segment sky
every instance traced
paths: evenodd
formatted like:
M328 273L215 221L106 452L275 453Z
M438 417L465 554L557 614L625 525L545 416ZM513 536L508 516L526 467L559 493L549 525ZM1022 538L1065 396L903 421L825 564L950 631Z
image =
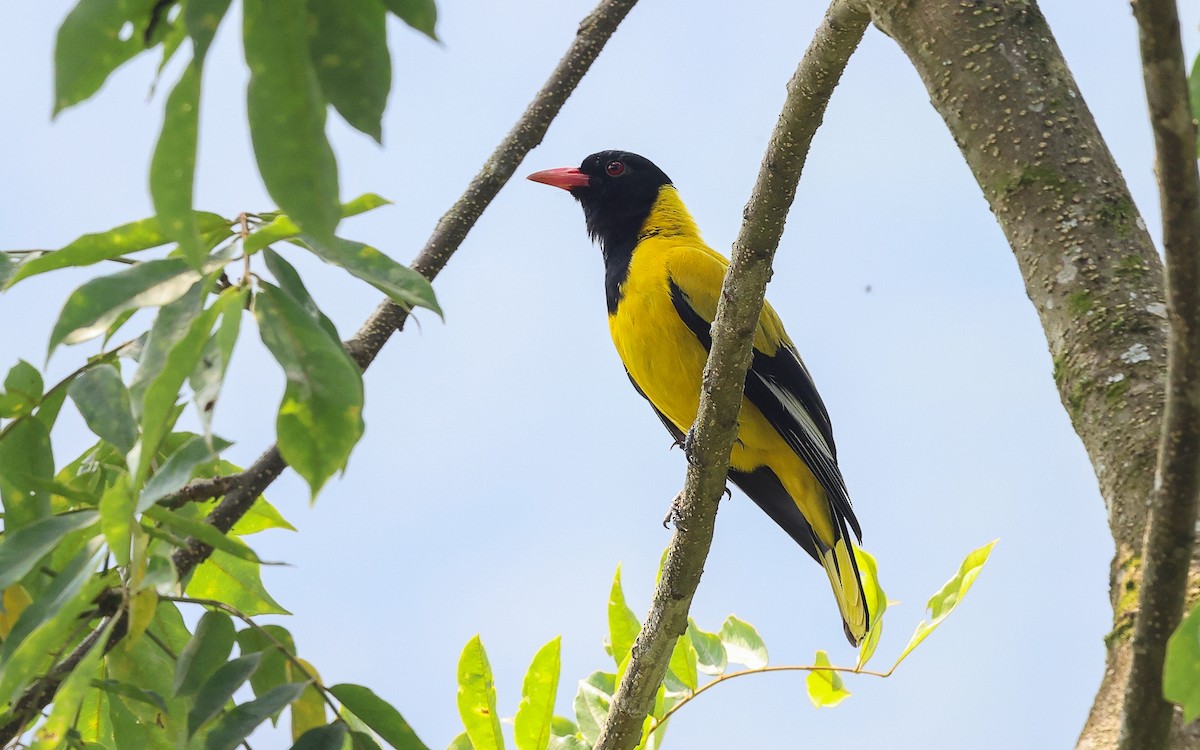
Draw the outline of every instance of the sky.
M311 507L304 483L290 470L267 493L299 532L269 532L251 540L262 558L290 563L264 571L267 588L294 616L279 618L327 683L364 683L395 704L430 748L444 748L459 731L454 670L463 644L479 632L493 664L501 714L514 714L525 667L543 642L564 637L558 713L568 716L578 680L613 665L603 650L609 586L619 563L629 603L641 616L648 608L656 567L669 536L659 522L684 478L684 462L656 418L630 387L607 335L600 254L585 235L580 209L566 194L518 178L610 147L640 152L671 175L711 246L727 254L790 78L825 5L746 0L736 4L645 1L633 10L549 131L434 283L446 322L427 313L390 343L366 375L366 430L344 476L330 483ZM998 538L992 558L959 610L888 679L849 678L850 698L834 709L812 709L796 672L749 677L717 687L672 718L666 748L789 747L992 748L1073 746L1103 672L1111 543L1094 475L1055 391L1045 340L1015 262L977 186L911 66L892 40L869 28L817 132L767 292L810 369L832 417L840 462L884 587L893 601L876 658L884 667L903 647L933 594L973 548ZM392 21L394 81L381 148L331 115L328 130L338 157L342 198L377 191L396 205L345 222L339 232L407 262L527 104L569 43L591 0L443 1L437 44ZM69 2L8 3L0 31L0 249L56 248L81 235L151 215L146 176L167 86L147 96L157 60L143 57L119 70L94 99L51 119L53 37ZM758 627L776 664L806 664L823 648L835 664L853 663L822 571L739 492L722 507L693 615L708 630L732 612ZM1124 0L1047 0L1042 9L1155 237L1159 237L1153 161L1132 16ZM246 128L237 3L218 34L206 68L196 204L225 215L273 206L257 176ZM248 325L236 350L214 428L235 443L226 456L246 465L270 444L283 377ZM52 324L68 292L94 271L41 275L0 296L0 370L22 357L40 365ZM285 250L343 336L350 336L378 302L378 292L340 271ZM62 461L77 455L92 439L73 414L54 448ZM47 380L57 380L95 350L95 342L56 352ZM1184 4L1185 48L1196 54L1200 11ZM255 750L287 748L286 736L261 733Z

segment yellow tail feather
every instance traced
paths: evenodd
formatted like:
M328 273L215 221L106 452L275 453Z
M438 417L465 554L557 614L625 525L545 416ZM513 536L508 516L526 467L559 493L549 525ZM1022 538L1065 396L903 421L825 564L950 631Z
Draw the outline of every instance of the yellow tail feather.
M836 540L832 549L821 545L821 562L828 576L844 622L846 636L856 648L868 634L870 616L860 575L854 559L854 547L844 538Z

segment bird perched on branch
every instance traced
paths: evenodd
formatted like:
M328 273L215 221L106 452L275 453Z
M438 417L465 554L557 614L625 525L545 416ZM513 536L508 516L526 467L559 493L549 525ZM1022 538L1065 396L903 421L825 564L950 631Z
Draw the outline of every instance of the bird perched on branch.
M605 285L610 332L634 388L647 399L672 436L688 450L691 429L698 412L702 373L711 343L710 331L728 261L705 244L668 175L644 157L621 151L604 151L588 156L580 166L545 170L528 176L530 180L565 189L581 204L590 236L600 244L605 264ZM747 375L737 437L731 452L729 478L825 569L837 600L848 640L856 646L863 640L871 622L851 532L861 541L861 530L837 464L834 440L826 408L775 311L766 303L755 334L752 365Z

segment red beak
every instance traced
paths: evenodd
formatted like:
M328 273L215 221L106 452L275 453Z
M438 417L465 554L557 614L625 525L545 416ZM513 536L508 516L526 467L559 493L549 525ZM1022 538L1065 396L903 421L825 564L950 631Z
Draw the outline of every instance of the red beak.
M576 187L588 187L591 179L579 169L574 167L564 167L540 171L529 175L527 179L560 188L568 191Z

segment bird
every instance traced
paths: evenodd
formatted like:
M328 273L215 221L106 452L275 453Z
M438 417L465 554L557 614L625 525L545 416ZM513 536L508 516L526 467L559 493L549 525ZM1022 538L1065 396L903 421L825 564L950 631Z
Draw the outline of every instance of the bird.
M627 151L605 150L587 156L579 166L540 170L527 179L568 191L582 207L588 234L600 247L605 266L605 295L611 336L634 389L647 400L677 444L689 452L692 426L698 411L703 371L711 344L711 330L728 260L706 244L671 179L649 159ZM746 377L737 437L732 448L728 478L825 569L836 599L847 639L856 647L864 640L872 623L852 532L860 545L863 535L839 467L829 415L810 374L770 303L765 303L755 333L752 362Z

